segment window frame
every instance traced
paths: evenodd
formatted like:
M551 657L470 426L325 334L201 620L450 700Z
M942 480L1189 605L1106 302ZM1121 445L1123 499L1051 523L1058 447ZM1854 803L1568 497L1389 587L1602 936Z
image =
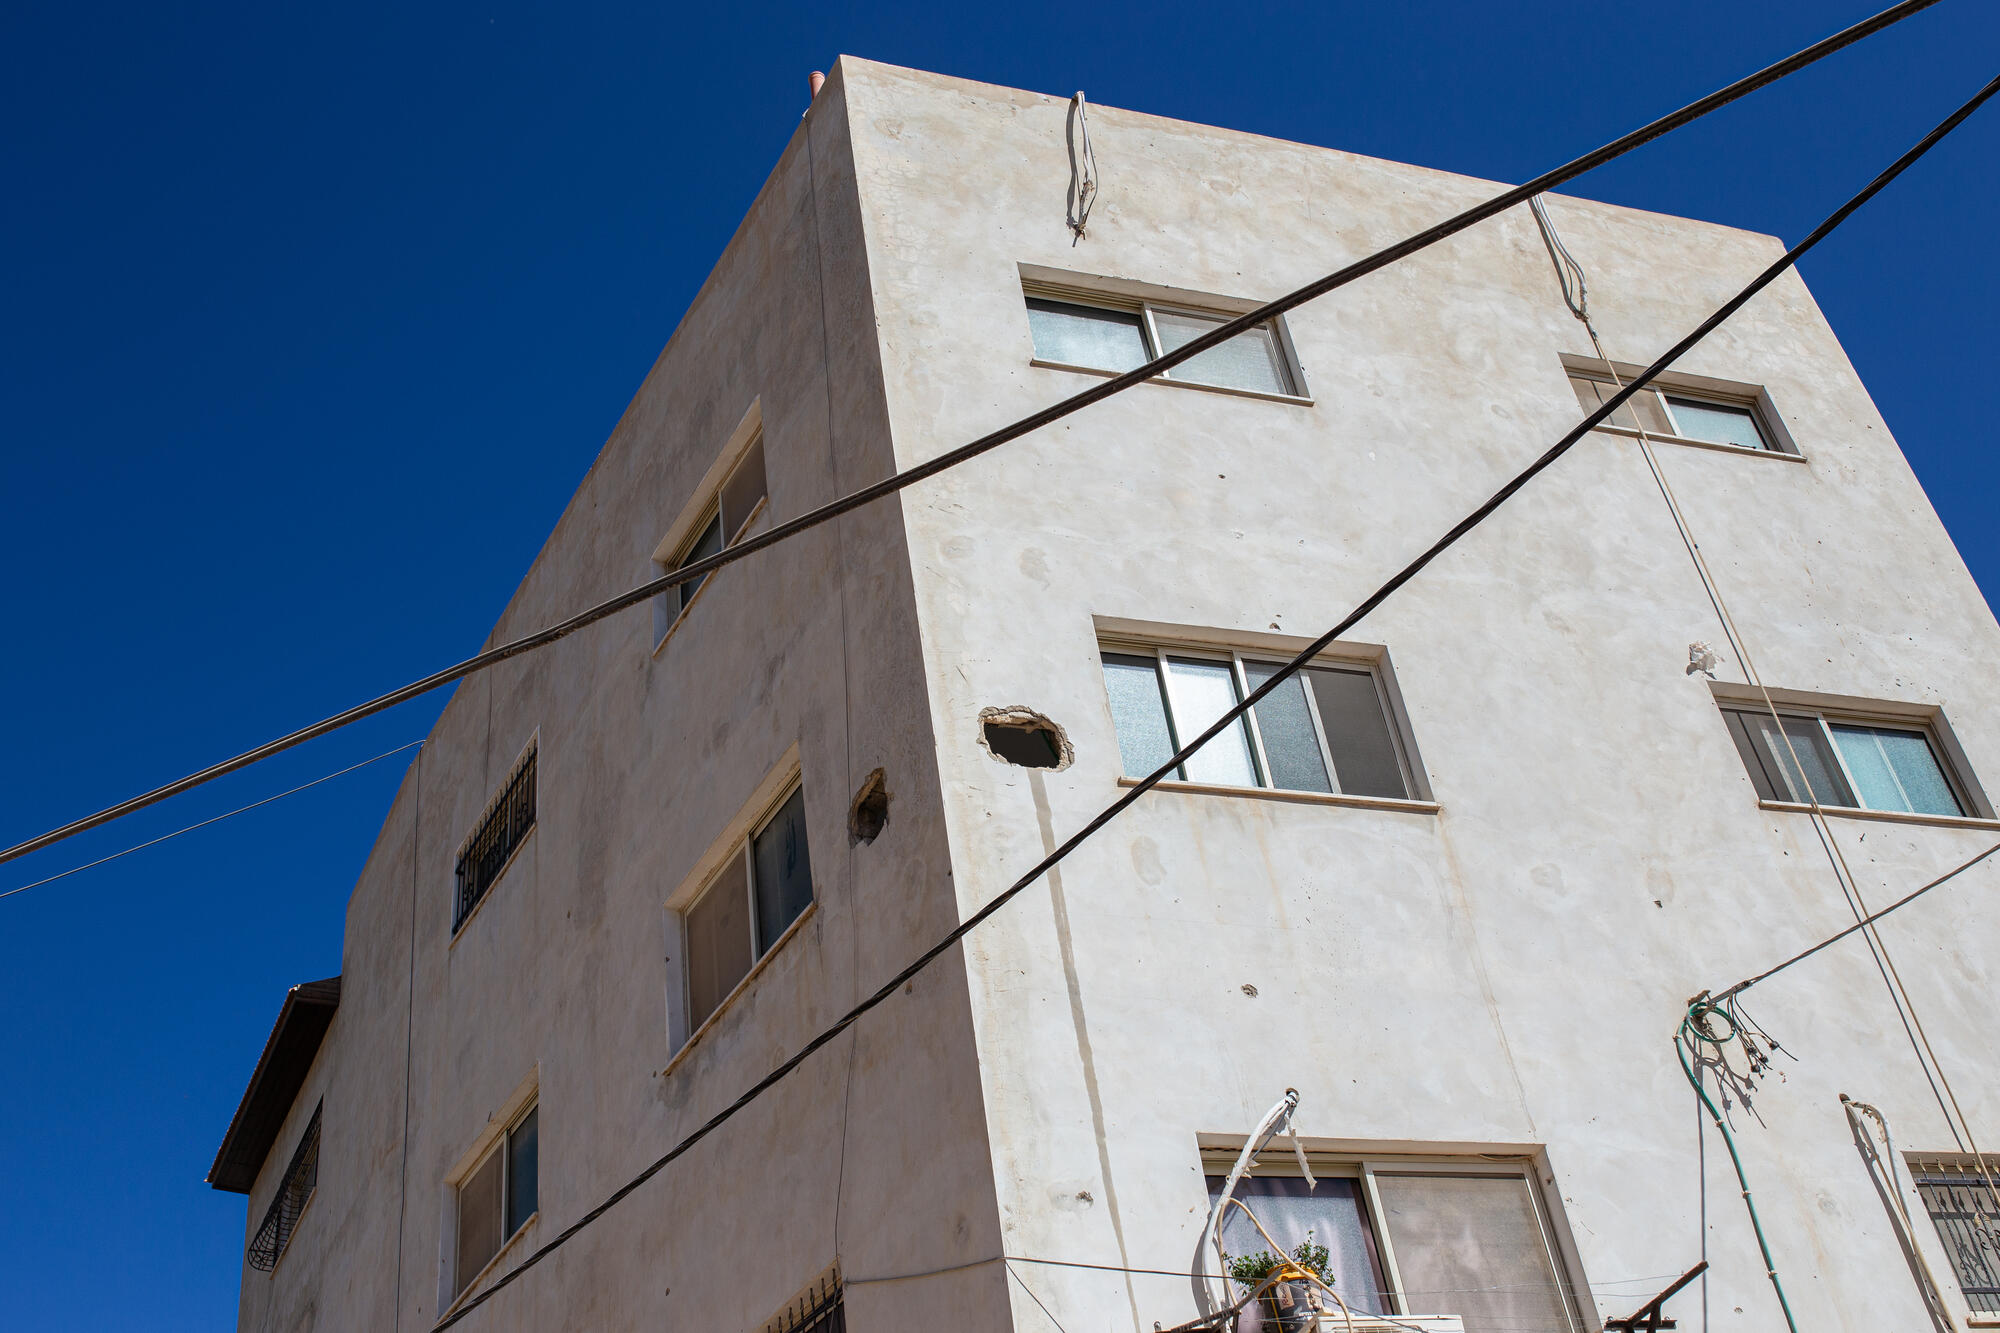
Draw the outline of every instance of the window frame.
M1645 437L1670 443L1746 455L1771 456L1803 462L1804 458L1765 389L1757 386L1669 372L1657 377L1639 392L1651 396L1663 418L1671 424L1671 434L1647 429ZM1702 439L1684 434L1670 402L1672 397L1747 413L1763 444L1759 447ZM1645 369L1615 362L1616 380L1600 359L1564 354L1560 358L1567 381L1584 380L1615 390L1618 380L1628 383ZM1630 438L1638 438L1640 430L1618 425L1608 418L1593 429Z
M1073 287L1065 284L1025 277L1022 282L1023 312L1027 311L1027 302L1036 301L1138 316L1146 362L1164 355L1154 311L1194 318L1226 322L1249 312L1256 306L1223 300L1208 306L1181 298ZM1285 318L1278 314L1256 327L1270 328L1279 354L1286 389L1281 392L1221 384L1179 376L1172 369L1151 377L1147 383L1161 383L1213 392L1306 406L1314 404ZM1045 358L1035 350L1032 327L1029 332L1030 364L1038 367L1101 375L1119 375L1125 371Z
M1254 707L1243 712L1251 760L1258 784L1250 787L1188 780L1184 764L1158 785L1369 805L1436 807L1420 764L1399 693L1395 690L1386 648L1366 657L1345 655L1330 651L1314 657L1305 667L1367 673L1374 687L1376 700L1393 746L1406 794L1399 798L1346 793L1339 789L1339 776L1317 699L1307 692L1306 706L1331 791L1323 792L1276 786L1271 780L1271 764ZM1230 645L1186 643L1100 633L1097 643L1100 671L1104 654L1154 658L1169 738L1175 753L1186 743L1174 714L1174 705L1166 674L1170 657L1229 664L1237 704L1249 695L1248 663L1282 665L1296 654ZM1121 772L1120 784L1130 785L1141 778ZM1114 738L1117 724L1115 713L1111 715Z
M452 1290L449 1303L454 1306L484 1277L522 1234L540 1217L539 1122L537 1118L536 1208L510 1231L505 1218L512 1189L512 1138L521 1125L539 1110L539 1088L535 1088L505 1118L501 1128L470 1154L470 1162L451 1179L451 1237L450 1246ZM464 1213L462 1202L463 1189L497 1153L500 1163L498 1198L501 1236L493 1253L480 1266L478 1271L469 1275L458 1273Z
M1718 696L1718 706L1761 807L1788 810L1821 810L1849 815L1930 822L1943 821L1991 822L1994 818L1956 743L1948 743L1941 712L1926 717L1887 711L1834 707L1783 699L1774 692L1772 701L1779 718L1812 722L1854 804L1836 804L1823 799L1802 801L1764 795L1748 764L1755 756L1754 746L1745 754L1748 725L1734 721L1730 715L1769 718L1771 710L1762 701ZM1949 790L1961 809L1955 814L1885 809L1862 804L1861 789L1831 728L1839 724L1892 729L1921 734Z
M675 1050L662 1075L676 1066L682 1057L738 1000L820 907L820 881L817 869L811 875L812 898L766 948L760 950L755 851L756 838L769 828L792 797L803 792L803 774L795 761L780 768L783 777L762 787L743 808L756 812L746 819L740 814L667 904L669 941L679 965L668 990L669 1036ZM705 1015L693 1018L692 975L687 917L734 869L740 869L748 902L747 923L750 943L750 965Z
M769 459L759 399L753 402L696 487L650 558L651 578L671 573L687 565L712 521L720 521L722 497L753 454L764 471L763 492L732 531L722 531L719 551L729 550L746 536L770 508ZM720 569L701 579L693 594L684 595L685 584L669 588L652 597L653 619L652 652L656 657L683 624Z
M1584 1333L1591 1326L1578 1293L1586 1290L1579 1258L1557 1203L1546 1163L1540 1153L1506 1149L1496 1144L1495 1151L1478 1153L1389 1153L1304 1151L1315 1177L1359 1179L1366 1213L1362 1220L1373 1255L1381 1267L1391 1318L1413 1318L1441 1313L1412 1301L1401 1276L1377 1183L1377 1175L1483 1176L1521 1179L1527 1187L1544 1252L1573 1333ZM1301 1176L1297 1160L1289 1150L1259 1152L1243 1179ZM1201 1183L1206 1194L1209 1180L1227 1177L1241 1148L1205 1146L1201 1154Z

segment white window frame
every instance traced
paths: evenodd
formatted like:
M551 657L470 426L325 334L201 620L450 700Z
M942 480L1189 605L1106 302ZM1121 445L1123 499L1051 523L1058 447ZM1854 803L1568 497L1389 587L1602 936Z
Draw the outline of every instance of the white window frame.
M1253 305L1218 297L1213 305L1190 300L1149 294L1167 289L1142 289L1140 284L1113 284L1114 289L1101 290L1023 275L1023 301L1036 300L1138 316L1148 362L1164 354L1154 311L1225 322L1257 308ZM1183 377L1168 369L1148 382L1299 405L1312 405L1301 362L1282 314L1263 322L1263 326L1271 329L1279 350L1286 386L1285 392L1250 389ZM1124 371L1052 360L1033 354L1030 334L1031 364L1039 367L1103 375L1118 375ZM1119 285L1139 289L1128 295L1114 288Z
M1828 707L1812 703L1789 701L1773 691L1772 702L1780 718L1809 719L1817 724L1823 741L1856 804L1844 805L1818 801L1820 809L1844 814L1918 822L1995 822L1993 813L1964 756L1943 721L1941 710L1922 715L1856 708ZM1831 729L1837 723L1917 732L1923 735L1946 783L1962 808L1959 815L1882 809L1863 805L1861 790ZM1759 699L1742 698L1735 692L1716 695L1722 711L1770 718L1770 709ZM1814 802L1766 798L1759 794L1760 807L1790 810L1810 810Z
M1427 785L1421 778L1400 701L1388 683L1385 652L1372 661L1323 653L1305 666L1368 673L1396 754L1406 794L1403 798L1352 795L1340 791L1338 774L1316 698L1308 691L1305 702L1332 792L1318 793L1274 786L1270 779L1271 768L1254 707L1244 712L1258 786L1225 789L1278 795L1340 797L1344 802L1432 805ZM1280 666L1290 655L1279 653L1245 652L1233 647L1205 646L1099 637L1099 654L1155 657L1162 693L1162 704L1174 753L1187 743L1176 720L1170 691L1166 687L1169 657L1230 664L1238 704L1250 693L1246 663L1251 660ZM1182 777L1163 779L1166 783L1207 788L1222 785L1195 781Z
M1648 439L1745 455L1767 456L1805 461L1767 393L1762 387L1668 372L1657 377L1633 396L1650 395L1672 430L1666 434L1649 429L1644 432ZM1700 439L1683 434L1670 402L1670 396L1749 413L1765 445L1756 448L1730 443ZM1613 362L1617 377L1607 372L1604 361L1564 353L1561 357L1566 379L1583 379L1611 389L1635 379L1646 368ZM1593 429L1630 438L1638 438L1640 431L1617 424L1608 418ZM1628 403L1626 409L1638 420L1637 411Z
M804 788L795 746L791 755L758 790L681 887L670 896L666 908L669 951L668 1026L673 1055L662 1074L669 1073L734 1004L817 911L820 901L820 871L813 873L813 899L764 951L757 952L759 929L753 842L792 796ZM748 918L753 958L746 972L699 1022L692 1022L691 979L686 961L689 955L686 920L688 913L714 889L726 870L740 864L749 898Z
M508 1149L511 1136L528 1116L539 1108L538 1075L533 1075L510 1097L504 1110L491 1122L499 1127L487 1129L446 1178L446 1205L449 1221L443 1232L448 1246L442 1266L445 1290L440 1293L440 1306L447 1314L474 1289L539 1217L542 1181L540 1169L541 1155L537 1125L537 1208L512 1231L504 1234L493 1255L469 1278L457 1272L461 1219L461 1189L495 1153L501 1154L499 1204L501 1211L500 1223L504 1232L511 1180Z
M1451 1154L1378 1155L1316 1152L1308 1149L1306 1155L1315 1177L1360 1179L1369 1230L1382 1267L1392 1317L1416 1318L1437 1313L1406 1294L1376 1181L1377 1173L1396 1175L1488 1176L1521 1179L1527 1186L1541 1240L1573 1333L1585 1333L1586 1325L1578 1293L1587 1289L1579 1278L1581 1270L1573 1244L1559 1223L1560 1216L1551 1198L1551 1179L1539 1155L1482 1153L1478 1156ZM1296 1159L1288 1152L1259 1154L1246 1177L1300 1176ZM1210 1177L1226 1177L1240 1148L1228 1151L1206 1147L1201 1155L1204 1192Z
M675 571L684 565L710 522L719 512L722 493L750 452L765 440L759 397L751 405L651 555L652 578ZM656 657L722 571L716 569L683 605L679 584L652 598L654 625L652 652ZM724 532L722 550L728 550L749 534L770 508L770 462L768 450L764 452L765 492L733 534Z

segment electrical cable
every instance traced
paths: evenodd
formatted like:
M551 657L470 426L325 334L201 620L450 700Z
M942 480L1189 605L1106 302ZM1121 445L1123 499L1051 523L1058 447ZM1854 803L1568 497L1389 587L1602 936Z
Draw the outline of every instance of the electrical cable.
M94 860L0 893L2 899L42 886L162 843L185 834L259 808L424 744L423 739L403 745L335 771L291 789L195 823Z
M1904 1L1569 162L1218 326L1130 371L1123 372L982 437L872 483L762 533L747 536L722 552L684 565L555 624L486 651L225 760L0 851L2 864L166 799L527 652L555 642L587 626L860 507L910 487L1154 377L1258 325L1409 256L1625 154L1939 2L1935 0Z
M459 1321L568 1241L804 1063L813 1054L883 1002L1162 781L1192 755L1305 666L1492 513L1763 290L2000 91L1997 77L1951 114L1676 344L1356 607L1349 615L1314 641L1155 770L1137 782L1030 869L814 1038L600 1203L434 1327L436 1333Z

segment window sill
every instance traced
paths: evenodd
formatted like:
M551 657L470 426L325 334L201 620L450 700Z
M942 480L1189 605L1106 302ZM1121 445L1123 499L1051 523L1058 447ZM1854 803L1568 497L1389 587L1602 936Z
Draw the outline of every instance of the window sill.
M682 1044L656 1076L664 1078L672 1074L684 1061L691 1051L750 988L765 969L784 949L792 939L816 913L818 904L816 898L798 916Z
M1803 455L1770 448L1754 448L1741 445L1700 440L1648 431L1645 438L1650 441L1678 446L1774 459L1802 464L1807 461ZM1638 431L1601 423L1595 431L1635 440L1641 439Z
M1433 801L1297 791L1271 788L1243 787L1172 780L1163 780L1155 785L1155 790L1235 797L1245 797L1294 803L1372 809L1421 814L1437 814L1441 809L1440 803ZM1122 776L1116 781L1120 787L1137 787L1140 780Z
M1150 378L1146 383L1300 406L1314 406L1314 400L1309 397L1252 390L1171 378L1165 374ZM1030 366L1111 378L1123 372L1035 358L1030 358Z
M1989 830L2000 830L2000 820L1975 817L1935 815L1931 814L1873 810L1850 807L1819 806L1818 810L1825 816L1918 825ZM1816 808L1807 804L1759 799L1759 809L1810 814Z
M447 1318L469 1298L475 1294L485 1280L538 1221L540 1212L538 1208L513 1233L487 1262L476 1276L464 1286L440 1315L440 1319Z

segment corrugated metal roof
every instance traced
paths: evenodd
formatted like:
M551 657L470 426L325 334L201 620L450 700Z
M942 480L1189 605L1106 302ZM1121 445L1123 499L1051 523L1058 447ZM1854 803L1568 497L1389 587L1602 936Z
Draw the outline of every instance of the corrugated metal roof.
M336 976L291 987L206 1179L217 1190L248 1194L299 1091L340 1001L341 977Z

